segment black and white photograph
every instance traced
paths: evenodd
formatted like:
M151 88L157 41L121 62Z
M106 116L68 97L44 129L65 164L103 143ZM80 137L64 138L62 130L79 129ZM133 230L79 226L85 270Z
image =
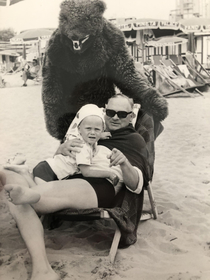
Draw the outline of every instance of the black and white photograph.
M203 280L210 280L210 0L0 0L0 280Z

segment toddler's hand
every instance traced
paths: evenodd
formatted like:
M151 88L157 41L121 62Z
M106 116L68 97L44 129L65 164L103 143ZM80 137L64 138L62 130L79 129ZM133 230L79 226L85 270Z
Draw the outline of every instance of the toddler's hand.
M111 138L111 133L109 132L102 132L100 139L107 139Z

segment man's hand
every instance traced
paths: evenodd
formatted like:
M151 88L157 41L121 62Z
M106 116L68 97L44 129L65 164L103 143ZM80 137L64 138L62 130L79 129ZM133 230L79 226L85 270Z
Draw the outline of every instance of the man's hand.
M71 152L78 152L78 153L80 152L82 147L83 147L84 142L80 139L76 138L72 140L68 140L60 145L57 151L56 151L55 155L60 154L64 155L65 156L75 157L74 156Z
M111 153L108 157L110 160L110 167L124 164L127 160L127 159L122 152L115 148L114 148Z

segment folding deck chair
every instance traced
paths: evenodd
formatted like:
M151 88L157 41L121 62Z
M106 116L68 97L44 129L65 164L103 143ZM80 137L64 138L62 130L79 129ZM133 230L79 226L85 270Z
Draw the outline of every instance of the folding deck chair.
M195 80L194 79L192 75L190 73L186 65L185 64L179 65L180 64L175 64L173 60L172 59L162 60L162 65L163 65L172 71L181 79L185 80L186 82L184 88L186 91L190 92L190 93L194 91L202 95L201 91L199 90L203 90L204 87L205 89L205 84L203 81L202 83Z
M167 97L181 93L188 97L192 95L184 88L188 85L186 79L182 76L180 80L180 75L175 74L172 70L167 69L164 65L155 65L153 66L155 86L160 92L164 97Z
M173 61L174 64L178 65L182 64L182 59L180 55L169 55L169 59Z
M196 58L194 54L190 52L189 51L186 55L182 55L182 61L188 68L190 72L193 76L196 81L201 82L208 84L210 84L210 75L208 72Z
M158 215L157 209L152 190L151 182L152 180L154 167L155 153L154 142L157 136L162 132L163 128L162 124L159 122L155 122L152 117L140 109L138 115L136 125L136 129L143 137L146 143L149 155L149 174L150 180L148 185L143 188L147 191L151 207L150 211L145 212L140 209L143 203L144 190L138 195L131 192L124 188L124 197L121 205L116 204L113 208L95 208L82 210L68 209L56 212L56 213L45 215L42 219L42 221L44 228L55 228L57 223L59 224L60 220L77 221L101 219L113 219L116 224L116 228L111 247L109 254L109 258L112 263L114 262L118 247L127 247L136 242L137 238L137 229L141 217L141 221L153 218L153 219L157 219Z

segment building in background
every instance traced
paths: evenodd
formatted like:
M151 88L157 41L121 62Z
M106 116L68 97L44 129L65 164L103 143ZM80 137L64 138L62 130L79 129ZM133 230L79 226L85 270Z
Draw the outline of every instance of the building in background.
M210 23L207 22L210 21L210 0L176 0L176 8L170 12L169 19L173 21L179 22L181 24L189 19L188 31L186 33L192 33L194 37L195 49L195 53L200 63L205 65L210 64L210 34L209 29ZM203 30L200 33L198 28L203 22L205 18L206 26L207 30Z
M176 0L176 9L171 11L169 18L170 20L174 21L178 21L182 19L185 19L195 17L201 17L210 18L210 0Z

